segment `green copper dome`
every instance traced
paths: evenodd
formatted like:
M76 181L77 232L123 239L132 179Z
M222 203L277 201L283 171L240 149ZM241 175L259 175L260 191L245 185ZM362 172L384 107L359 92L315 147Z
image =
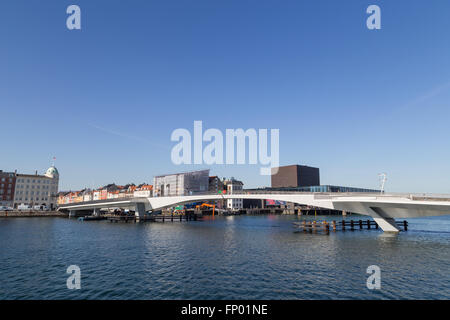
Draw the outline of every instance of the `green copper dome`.
M59 176L59 173L57 169L55 169L57 168L53 166L51 167L46 171L45 176L46 176L50 178L54 178Z

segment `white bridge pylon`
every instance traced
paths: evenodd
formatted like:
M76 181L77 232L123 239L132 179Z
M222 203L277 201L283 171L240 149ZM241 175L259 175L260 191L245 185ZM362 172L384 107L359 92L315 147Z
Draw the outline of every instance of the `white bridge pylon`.
M399 232L400 230L395 223L395 218L410 218L446 215L450 214L450 196L443 197L406 194L340 193L313 193L295 192L273 193L261 193L244 192L237 194L210 194L183 196L141 197L126 199L111 199L93 203L78 203L62 205L60 209L75 210L87 210L97 208L132 208L136 210L136 215L140 216L149 211L154 211L178 205L200 201L205 201L227 199L258 199L263 200L268 199L282 201L334 210L339 210L366 215L373 217L383 231L392 232Z

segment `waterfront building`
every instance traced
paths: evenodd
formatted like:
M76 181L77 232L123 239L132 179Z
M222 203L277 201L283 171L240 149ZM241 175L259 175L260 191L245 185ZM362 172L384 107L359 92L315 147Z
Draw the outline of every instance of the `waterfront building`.
M152 197L153 195L153 185L150 185L145 184L138 186L138 188L134 191L133 195L136 197Z
M73 202L78 203L83 202L83 196L81 192L78 192L75 197Z
M107 194L107 199L114 199L118 198L119 191L118 190L116 191L108 191Z
M14 197L16 185L16 177L15 173L11 172L4 172L0 169L0 206L3 206L12 207L14 202Z
M100 197L101 200L105 200L103 199L105 192L106 194L106 199L114 199L118 198L119 194L121 190L125 189L125 187L123 186L119 186L114 183L110 184L109 184L101 188Z
M209 169L203 170L181 173L155 176L153 185L154 191L154 196L181 196L193 194L203 192L207 192L209 189Z
M133 194L128 193L127 189L123 189L119 191L118 198L124 198L129 197Z
M145 196L149 197L152 196L153 185L142 184L138 186L131 184L124 186L116 185L113 183L102 187L96 190L84 189L80 191L61 192L58 194L58 198L57 205L66 204L80 202L96 201L100 200L113 199L137 196Z
M96 201L101 200L101 190L94 190L93 193L93 201Z
M208 191L212 193L220 193L224 190L226 190L224 183L218 176L210 176L209 179L209 186Z
M60 191L59 193L58 191L57 205L66 204L65 199L66 199L65 197L67 194L68 193L64 191Z
M227 194L233 194L234 191L242 191L243 189L243 182L237 180L232 177L231 179L227 180L224 181L224 184L226 187ZM243 199L227 199L227 208L231 210L239 210L243 209Z
M34 175L32 174L16 174L16 186L14 196L14 207L16 208L21 204L33 206L39 205L40 206L45 206L51 209L56 208L58 197L59 173L55 166L51 166L44 175L38 175L37 170Z
M272 168L271 183L271 188L290 187L301 187L316 186L320 185L320 177L319 168L301 165L289 165L275 168Z
M126 189L127 193L131 193L129 194L135 193L133 192L137 190L137 189L136 185L132 184L130 185L128 185L124 187Z
M62 192L58 193L58 199L57 204L59 205L63 204L76 203L90 201L92 201L92 191L89 189L84 189L80 191L78 191Z
M92 201L92 191L89 189L85 189L83 192L83 202Z
M70 197L69 196L70 192L69 192L63 191L65 192L60 192L58 193L58 197L57 204L59 205L63 204L67 204L71 202L69 202Z

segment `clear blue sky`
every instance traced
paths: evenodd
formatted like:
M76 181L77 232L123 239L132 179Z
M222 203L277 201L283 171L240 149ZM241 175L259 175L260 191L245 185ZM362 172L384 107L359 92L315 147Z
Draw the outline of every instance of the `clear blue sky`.
M208 167L207 165L175 167L170 161L171 133L176 127L192 130L193 120L202 120L206 128L280 128L280 162L284 165L297 163L321 167L321 183L378 188L378 172L388 172L387 191L450 193L450 2L442 0L428 1L319 1L210 0L118 1L81 0L35 1L3 0L0 5L0 128L1 146L0 169L24 172L44 171L56 155L63 190L108 183L151 182L153 175ZM259 175L259 165L251 166L212 166L212 174L241 178L248 187L270 185L269 177ZM80 5L82 12L82 31L69 31L66 27L66 7L71 4ZM371 4L380 5L382 12L382 30L371 31L366 28L366 8Z

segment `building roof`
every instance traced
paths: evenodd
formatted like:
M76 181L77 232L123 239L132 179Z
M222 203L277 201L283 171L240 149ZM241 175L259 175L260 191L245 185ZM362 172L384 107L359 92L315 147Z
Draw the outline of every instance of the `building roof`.
M59 173L56 167L52 166L46 171L45 176L46 176L50 178L54 178L59 176Z
M235 179L233 178L226 180L224 182L225 185L232 184L238 184L243 185L243 182Z
M158 178L167 176L182 175L194 173L203 172L207 171L208 173L208 177L209 175L209 173L210 169L202 169L204 170L199 170L183 172L180 173L166 174L155 176L154 177L154 178Z
M39 178L52 179L49 177L44 175L30 174L16 174L17 177L24 177L35 178Z
M153 189L153 185L147 185L146 184L138 186L137 190L151 190Z

